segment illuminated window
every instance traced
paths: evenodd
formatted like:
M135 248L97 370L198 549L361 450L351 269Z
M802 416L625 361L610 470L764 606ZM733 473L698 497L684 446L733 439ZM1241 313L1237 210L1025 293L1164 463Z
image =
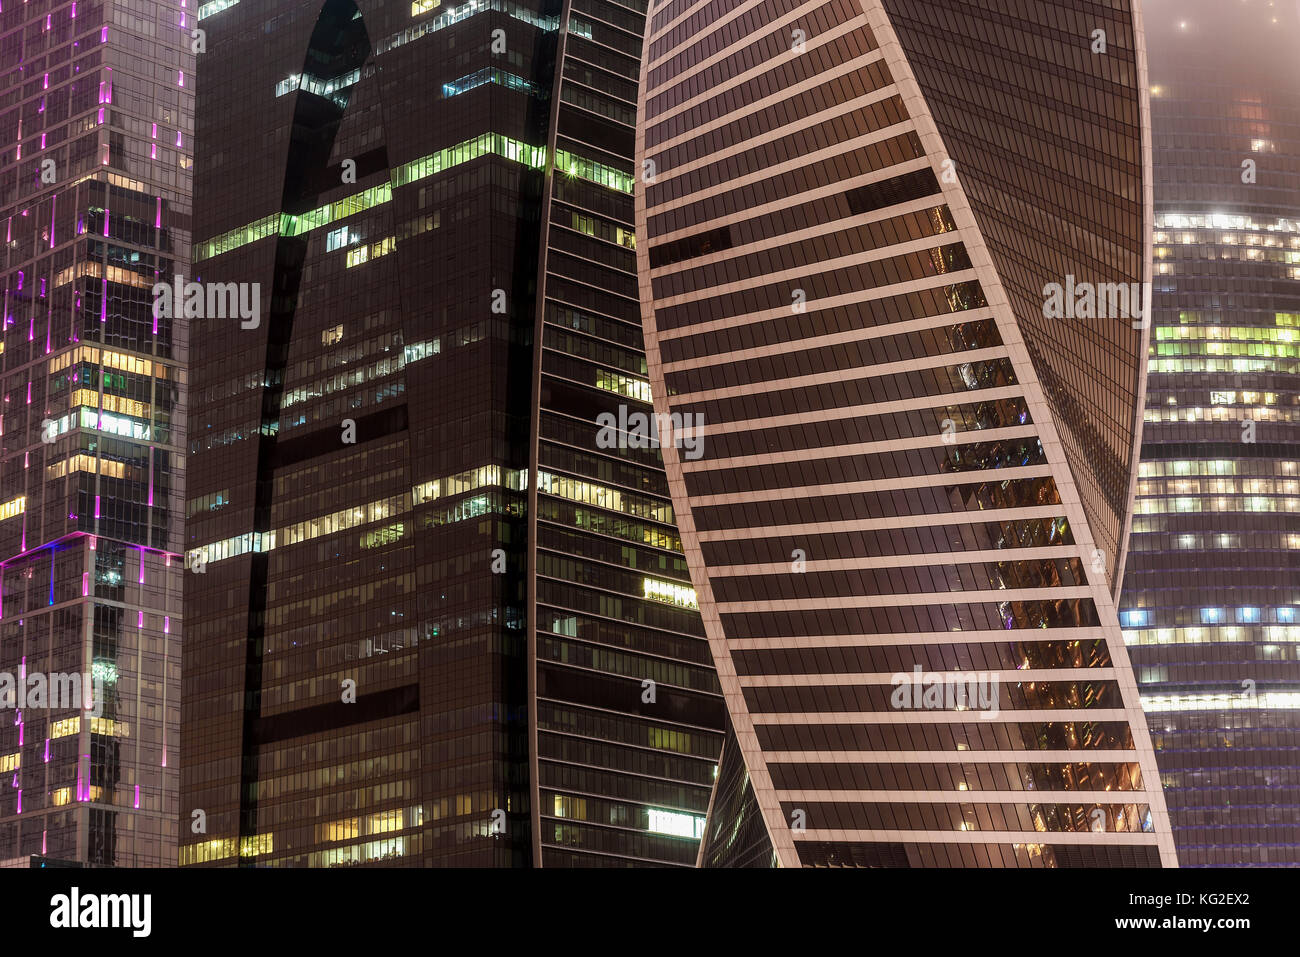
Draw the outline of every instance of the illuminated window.
M367 834L378 834L401 830L404 826L404 817L403 810L399 808L380 812L370 815L367 821Z
M345 226L327 233L326 238L326 251L331 252L349 245L350 241L359 241L361 237L354 229L350 234L349 227Z
M587 803L586 799L556 794L554 798L554 816L582 820L588 820Z
M648 403L652 402L650 382L620 374L598 369L596 377L596 386L601 389L643 402Z
M239 0L212 0L201 5L197 10L196 19L200 20L230 8L238 4Z
M404 523L398 523L365 533L361 538L361 547L367 549L382 547L399 541L405 535L406 527Z
M219 256L250 243L277 235L294 237L391 201L393 188L407 185L488 154L494 154L539 170L545 168L547 149L543 146L534 146L501 134L486 133L392 169L390 181L302 214L274 213L251 224L195 244L193 258L196 262ZM630 192L633 177L565 153L566 164L585 171L573 173Z
M0 505L0 521L22 514L25 510L26 496L19 496L11 500Z
M388 237L381 241L367 246L362 246L348 251L346 261L347 268L363 264L369 261L383 256L395 250L396 242L395 237Z
M225 838L206 841L198 844L182 845L179 850L179 863L183 866L198 863L203 863L235 856L237 844L236 840L232 838Z
M648 828L651 832L674 836L698 839L703 837L706 817L650 808L648 812L649 819Z
M699 609L696 592L693 588L673 582L649 578L643 578L643 593L645 598L690 609Z
M339 821L331 822L326 825L326 841L355 840L359 833L359 818L352 818Z
M219 510L232 502L229 489L212 493L192 499L187 502L186 514L187 518L199 513Z
M81 725L81 720L80 716L73 717L53 722L50 727L49 738L54 739L75 735L80 733Z
M508 72L495 68L485 68L453 81L443 84L443 96L449 98L488 84L494 84L527 93L539 93L538 88L529 81Z
M90 722L90 730L92 734L122 738L129 737L129 727L126 722L100 717L91 717Z
M572 177L582 178L614 190L630 194L633 190L635 180L631 175L616 169L564 150L555 150L555 169Z
M240 857L252 857L272 852L273 843L273 834L258 834L240 838L240 846L239 853Z

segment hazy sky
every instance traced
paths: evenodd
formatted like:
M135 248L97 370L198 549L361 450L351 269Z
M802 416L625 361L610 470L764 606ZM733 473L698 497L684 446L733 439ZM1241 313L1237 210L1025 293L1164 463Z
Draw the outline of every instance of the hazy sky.
M1160 75L1165 66L1189 58L1195 58L1230 72L1233 77L1245 78L1265 70L1275 82L1290 82L1300 94L1300 0L1141 0L1148 47L1149 69L1152 83L1161 83Z

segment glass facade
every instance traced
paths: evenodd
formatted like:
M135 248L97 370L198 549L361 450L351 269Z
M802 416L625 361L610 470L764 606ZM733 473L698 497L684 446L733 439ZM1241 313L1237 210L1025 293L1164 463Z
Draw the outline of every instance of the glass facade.
M722 738L723 706L683 555L659 449L616 425L653 412L640 326L632 197L635 118L645 0L575 0L564 8L550 146L556 161L544 204L546 245L536 340L539 382L535 490L531 539L534 543L539 847L544 866L694 865Z
M781 0L752 8L731 0L669 0L650 9L638 138L637 250L650 381L659 415L702 427L702 442L663 445L676 517L731 721L700 857L705 866L1171 866L1174 852L1147 731L1112 599L1124 556L1142 381L1143 325L1112 314L1048 319L1048 283L1143 284L1149 272L1140 25L1126 3L1095 10L1111 41L1105 58L1089 53L1089 31L1069 4L942 3Z
M181 864L261 866L441 865L682 865L694 863L722 736L723 709L685 567L656 447L607 441L601 417L650 408L632 257L632 123L644 13L635 2L276 2L241 0L203 17L209 36L199 84L196 269L204 282L258 283L269 310L258 327L210 321L195 357L187 543L189 631L185 676Z
M1155 292L1146 412L1131 548L1119 614L1149 717L1181 866L1297 866L1300 857L1300 629L1295 620L1300 597L1293 556L1300 543L1300 243L1300 71L1293 46L1300 19L1294 7L1151 0L1145 6L1150 51L1155 200Z
M34 0L3 5L0 16L0 283L4 287L0 437L0 861L44 859L57 864L152 867L174 864L177 844L183 463L188 342L185 324L154 312L151 289L184 269L191 251L192 17L183 7L145 0L122 3Z

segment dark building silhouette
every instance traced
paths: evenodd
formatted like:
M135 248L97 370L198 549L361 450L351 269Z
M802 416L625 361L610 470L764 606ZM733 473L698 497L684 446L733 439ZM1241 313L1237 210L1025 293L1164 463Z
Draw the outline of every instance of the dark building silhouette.
M1150 722L1181 866L1300 866L1300 584L1294 555L1300 546L1300 137L1300 9L1254 0L1229 4L1149 0L1144 4L1149 39L1154 166L1155 297L1144 432L1130 558L1119 612Z
M1173 846L1150 741L1113 604L1124 564L1144 379L1143 283L1149 279L1151 192L1141 21L1129 4L1035 3L1013 12L994 0L784 0L748 8L733 0L665 0L649 10L638 131L638 256L650 378L659 414L703 425L703 454L665 442L664 456L677 519L730 718L700 860L704 865L1049 867L1173 865ZM1072 304L1066 316L1052 306L1051 286Z
M184 324L153 315L151 289L163 276L168 280L189 260L192 99L191 13L171 4L33 0L0 8L0 278L3 300L0 395L0 859L4 862L149 867L175 865L177 842L184 418L187 339Z
M626 433L651 406L637 301L632 214L634 112L644 9L612 0L427 2L223 0L209 5L198 86L196 274L201 283L257 283L263 311L256 326L228 318L196 320L190 454L181 863L254 866L431 865L690 865L695 862L722 737L723 711L657 448Z

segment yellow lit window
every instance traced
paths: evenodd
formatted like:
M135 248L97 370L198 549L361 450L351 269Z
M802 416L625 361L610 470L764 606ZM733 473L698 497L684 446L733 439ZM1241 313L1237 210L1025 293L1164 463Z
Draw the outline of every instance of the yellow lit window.
M129 737L129 727L126 722L105 718L99 718L91 717L90 722L90 729L93 734L123 738Z
M358 817L339 821L329 822L326 826L326 841L334 841L351 840L356 838L359 832Z
M273 834L259 834L241 838L239 853L241 857L252 857L271 852L273 847Z
M19 496L11 500L0 505L0 521L22 514L25 510L25 496Z
M63 719L53 722L50 728L50 738L53 739L75 735L80 732L81 724L81 719L79 715L74 717Z
M370 815L368 833L373 834L385 833L403 829L403 813L401 809L394 809Z
M693 588L672 582L649 578L643 578L643 596L648 599L692 609L699 609L696 592Z
M183 866L196 863L201 863L235 856L236 840L229 838L211 840L195 844L181 846L179 850L179 863Z

